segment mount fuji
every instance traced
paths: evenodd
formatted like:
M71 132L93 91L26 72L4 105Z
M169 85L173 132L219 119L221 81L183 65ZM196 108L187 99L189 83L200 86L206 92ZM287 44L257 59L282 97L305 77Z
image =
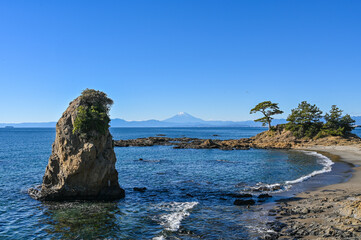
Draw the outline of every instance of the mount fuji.
M197 118L189 114L184 112L181 112L176 115L170 118L163 120L163 122L176 123L202 123L207 122L199 118Z

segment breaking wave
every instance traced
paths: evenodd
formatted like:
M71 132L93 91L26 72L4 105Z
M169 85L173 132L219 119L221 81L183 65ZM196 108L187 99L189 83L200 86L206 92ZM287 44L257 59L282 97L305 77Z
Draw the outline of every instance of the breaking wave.
M280 192L285 191L289 189L295 184L303 182L314 176L328 172L332 171L332 166L334 163L327 157L323 155L316 152L305 151L299 150L302 152L307 155L311 155L317 157L317 162L323 166L324 167L320 170L316 170L308 174L294 180L285 181L283 184L279 183L270 184L258 183L253 187L246 189L246 191L259 192Z
M329 172L332 170L332 166L334 163L327 157L323 155L316 152L302 151L304 153L308 155L316 156L317 158L317 162L322 165L324 166L321 170L317 170L307 175L301 177L295 180L287 181L284 183L287 185L291 185L293 184L302 182L314 176L324 173Z
M181 223L183 219L190 215L190 210L198 204L198 202L172 202L168 203L164 203L156 205L155 208L156 208L162 211L165 211L166 213L159 216L155 219L157 222L165 228L165 230L172 231L177 231L180 227Z

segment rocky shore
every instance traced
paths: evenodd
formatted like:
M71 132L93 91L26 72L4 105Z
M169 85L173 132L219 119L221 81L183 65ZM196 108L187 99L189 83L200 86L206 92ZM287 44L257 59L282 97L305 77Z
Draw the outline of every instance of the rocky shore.
M361 167L356 167L353 176L350 181L340 184L326 186L315 191L302 193L293 198L278 203L275 208L270 211L269 215L275 217L275 221L268 223L270 230L263 239L361 239ZM295 149L308 150L322 152L327 152L333 155L339 156L341 160L356 165L361 165L361 141L359 137L352 135L345 137L331 136L314 140L315 139L297 139L291 132L283 130L284 131L269 131L263 132L253 137L235 140L220 140L189 138L180 138L154 137L115 141L114 145L118 147L164 145L176 148L211 149L232 150L247 150L251 148L278 149ZM237 205L250 205L255 204L247 199L238 200L234 202Z
M141 147L158 145L169 146L173 146L177 149L189 148L198 149L210 149L233 150L247 150L251 148L251 143L250 139L228 140L222 140L190 138L185 137L181 138L156 137L155 137L150 137L146 138L142 138L126 140L122 140L114 141L114 146L119 147L127 147L134 146Z
M315 191L302 193L291 199L280 203L268 214L276 217L276 221L269 224L270 228L274 231L268 234L264 239L357 239L361 239L361 167L356 167L352 178L348 181L344 183L326 186ZM307 148L307 150L328 152L335 155L340 156L342 161L348 162L357 165L361 165L361 148L358 146L315 146Z
M229 140L207 139L190 138L186 137L178 138L171 138L162 136L122 140L117 140L113 142L116 147L125 147L136 146L140 147L160 145L167 146L173 146L177 149L191 148L194 149L210 149L233 150L248 150L252 148L271 149L296 149L314 146L331 146L335 145L342 146L357 145L361 146L361 139L354 135L347 137L331 136L315 140L311 139L298 139L289 131L284 130L280 131L275 130L273 131L266 131L256 135L256 136L250 138L234 139Z

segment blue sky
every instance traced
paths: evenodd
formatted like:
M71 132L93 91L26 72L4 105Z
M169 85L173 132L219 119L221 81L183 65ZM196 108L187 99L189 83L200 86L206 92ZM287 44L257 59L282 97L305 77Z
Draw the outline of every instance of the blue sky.
M279 103L281 108L287 113L299 103L304 100L317 104L323 110L328 110L333 103L352 115L361 115L361 1L304 0L300 1L260 1L256 0L242 1L196 1L192 0L156 1L33 1L3 0L0 4L0 122L56 121L70 102L85 88L95 88L106 92L115 102L110 116L129 120L164 119L179 112L186 112L207 120L245 120L257 117L249 114L249 110L260 101L269 100Z

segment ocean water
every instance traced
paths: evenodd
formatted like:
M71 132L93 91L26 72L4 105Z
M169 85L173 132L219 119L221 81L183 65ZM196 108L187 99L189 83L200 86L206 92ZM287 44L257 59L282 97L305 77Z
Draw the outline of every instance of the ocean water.
M31 199L27 193L27 189L41 183L55 136L55 129L16 128L0 130L0 239L102 239L106 238L123 239L255 239L267 230L265 223L271 220L267 215L267 209L275 200L290 196L311 186L317 186L322 184L342 181L349 172L349 165L340 162L332 163L329 158L311 152L253 149L245 151L224 151L216 149L197 150L193 149L175 149L167 146L115 148L117 159L116 167L119 173L119 183L126 191L126 198L112 202L80 202L44 203ZM164 134L170 137L188 137L230 139L253 136L265 129L262 128L112 128L113 139L128 139L153 136ZM248 208L234 205L234 193L249 192L253 194L257 204ZM268 192L274 197L261 203L257 197L261 193L253 190L260 186L276 186L280 186L279 190ZM147 187L145 192L134 191L133 187ZM360 135L361 131L358 129L354 131Z

